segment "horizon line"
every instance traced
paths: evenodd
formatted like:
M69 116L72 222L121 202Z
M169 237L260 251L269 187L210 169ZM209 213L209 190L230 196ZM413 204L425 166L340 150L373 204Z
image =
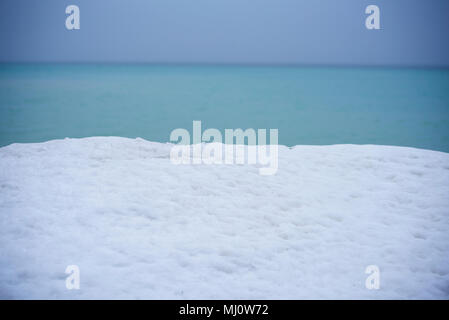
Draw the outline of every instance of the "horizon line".
M242 62L193 62L181 61L177 62L161 61L84 61L80 60L76 61L10 61L0 60L0 64L4 65L7 64L51 64L58 65L69 64L78 65L82 64L87 65L141 65L164 66L181 66L228 67L281 67L304 68L308 67L315 68L381 68L404 69L449 69L449 65L429 64L360 64L330 63L286 63Z

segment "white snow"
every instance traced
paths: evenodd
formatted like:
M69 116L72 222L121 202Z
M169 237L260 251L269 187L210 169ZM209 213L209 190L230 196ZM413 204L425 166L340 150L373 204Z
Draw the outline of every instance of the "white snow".
M279 168L275 176L260 176L256 165L173 165L169 158L170 145L135 139L97 137L93 138L57 140L33 144L14 144L0 149L0 297L25 299L134 298L157 299L300 299L351 298L370 299L449 298L449 154L411 148L364 145L279 147ZM380 289L368 290L365 286L365 267L376 264L380 269ZM67 290L65 269L69 265L78 265L80 269L80 290Z

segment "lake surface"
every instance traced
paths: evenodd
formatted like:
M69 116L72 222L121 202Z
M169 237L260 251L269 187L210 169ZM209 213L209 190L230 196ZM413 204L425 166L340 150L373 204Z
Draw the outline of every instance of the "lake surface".
M17 142L38 142L69 137L107 136L140 137L152 141L167 142L172 129L185 128L192 132L192 120L201 120L203 129L216 128L224 132L224 128L279 128L279 143L290 146L301 144L323 145L334 144L374 144L408 146L449 152L449 69L330 68L209 66L160 66L140 64L121 65L93 64L0 64L0 147Z

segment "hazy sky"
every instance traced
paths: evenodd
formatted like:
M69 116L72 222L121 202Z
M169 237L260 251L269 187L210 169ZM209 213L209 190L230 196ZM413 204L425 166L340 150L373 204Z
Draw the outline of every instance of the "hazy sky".
M0 0L0 61L63 61L215 63L325 64L400 65L449 65L449 0L222 0L10 0ZM365 25L365 7L370 4L379 5L381 12L381 30L366 30ZM65 27L66 14L65 7L71 4L79 5L82 29L69 31Z

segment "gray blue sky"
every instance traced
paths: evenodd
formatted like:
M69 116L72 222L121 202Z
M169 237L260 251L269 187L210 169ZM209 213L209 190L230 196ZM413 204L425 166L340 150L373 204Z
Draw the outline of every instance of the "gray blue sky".
M234 0L13 0L0 0L0 61L91 62L218 63L365 65L449 66L449 0ZM81 15L81 30L68 31L65 27L65 7L71 4L79 5ZM366 30L365 25L365 7L370 4L379 5L381 12L381 30Z

